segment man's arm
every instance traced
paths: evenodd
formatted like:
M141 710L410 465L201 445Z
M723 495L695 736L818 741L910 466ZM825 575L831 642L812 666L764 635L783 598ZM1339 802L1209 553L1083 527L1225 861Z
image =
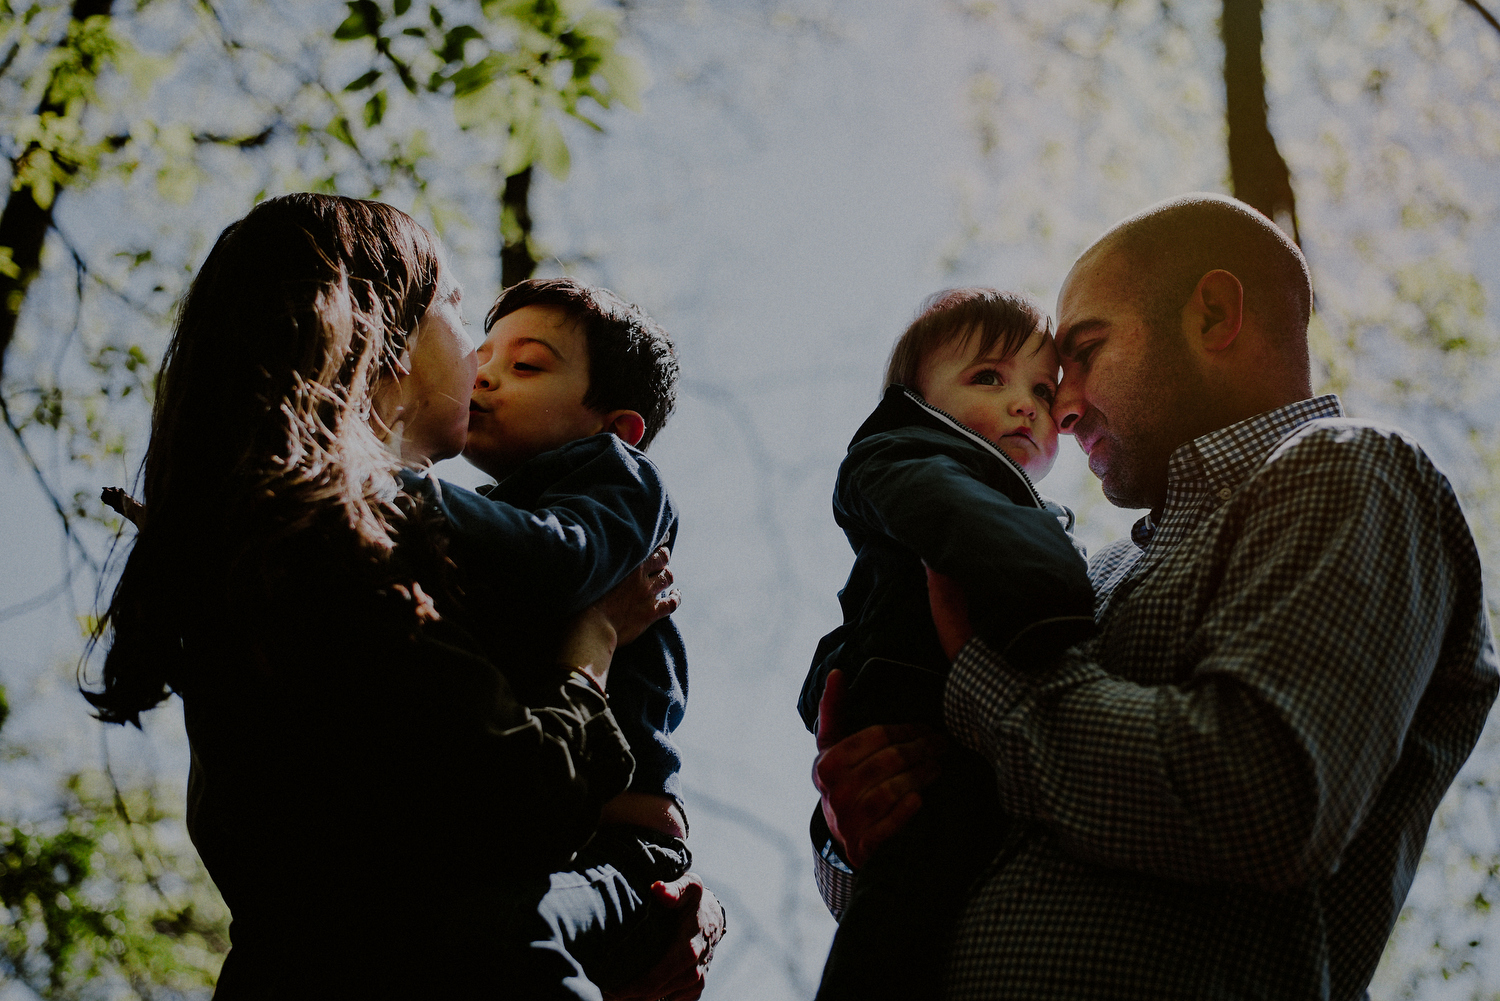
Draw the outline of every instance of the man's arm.
M1008 663L977 638L957 658L946 692L946 718L954 737L994 763L1003 807L1047 826L1076 854L1091 862L1192 881L1229 880L1276 889L1295 886L1332 871L1399 760L1420 701L1429 697L1457 704L1450 711L1477 732L1495 692L1493 657L1463 624L1483 621L1477 554L1447 482L1406 441L1364 429L1358 449L1339 439L1345 428L1296 438L1234 499L1241 522L1221 568L1203 567L1220 578L1192 636L1193 668L1180 684L1143 684L1126 680L1075 651L1034 676ZM1434 669L1446 645L1472 643L1470 666L1434 680ZM1116 625L1131 612L1128 604L1113 611ZM1448 627L1461 616L1457 638Z

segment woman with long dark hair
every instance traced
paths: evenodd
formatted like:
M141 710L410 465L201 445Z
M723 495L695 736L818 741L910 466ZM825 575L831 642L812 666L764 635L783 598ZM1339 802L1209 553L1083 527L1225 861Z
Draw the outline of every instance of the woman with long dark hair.
M381 203L302 193L265 202L223 232L184 300L159 380L143 483L144 517L102 625L108 642L101 690L84 692L104 722L128 723L175 692L183 698L192 752L187 825L233 916L231 949L215 997L590 996L519 981L524 960L514 946L549 871L564 866L592 829L602 804L625 787L631 761L602 696L612 650L676 606L656 596L671 583L661 554L576 620L553 664L493 665L466 629L462 601L445 549L438 481L413 475L412 467L457 454L464 442L475 363L437 241L409 216Z

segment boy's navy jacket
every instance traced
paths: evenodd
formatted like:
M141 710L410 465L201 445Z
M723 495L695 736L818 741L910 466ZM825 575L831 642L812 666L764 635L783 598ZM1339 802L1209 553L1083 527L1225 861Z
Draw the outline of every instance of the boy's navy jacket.
M854 550L855 562L839 598L845 623L821 639L799 700L799 711L808 729L816 732L818 705L828 673L839 667L851 678L872 657L943 671L949 668L930 615L924 563L963 586L975 632L1003 652L1023 633L1078 640L1092 628L1093 596L1084 560L1070 539L1071 513L1043 501L1022 469L989 440L900 385L893 385L853 438L839 471L833 499L834 516Z
M405 483L443 516L449 528L448 557L456 566L465 619L475 637L509 675L548 668L568 621L577 613L606 594L661 545L675 546L678 517L657 468L640 452L607 432L575 441L531 459L483 494L408 474ZM669 617L653 625L638 641L617 651L607 681L609 705L636 761L631 790L666 795L681 803L680 753L669 736L684 716L688 684L685 648L676 626Z

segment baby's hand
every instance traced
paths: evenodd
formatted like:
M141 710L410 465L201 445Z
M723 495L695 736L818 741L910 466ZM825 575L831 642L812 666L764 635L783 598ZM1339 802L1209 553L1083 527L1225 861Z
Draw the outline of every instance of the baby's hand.
M932 616L944 654L951 663L959 652L974 635L974 629L970 621L966 596L962 588L951 578L937 572L924 564L927 576L930 608Z

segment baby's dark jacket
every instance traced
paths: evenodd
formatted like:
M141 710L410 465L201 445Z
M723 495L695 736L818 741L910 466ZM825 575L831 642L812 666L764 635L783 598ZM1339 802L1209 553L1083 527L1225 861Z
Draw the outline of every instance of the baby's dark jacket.
M661 545L675 546L679 519L658 470L645 455L609 433L577 440L531 459L499 483L478 493L442 483L422 491L448 521L450 536L448 555L454 564L470 630L508 672L542 669L551 662L567 622L578 612L606 594ZM638 641L617 651L609 673L608 702L635 760L631 791L669 796L681 805L680 753L670 737L685 713L688 681L684 643L669 617L653 625Z
M855 562L839 598L845 622L820 640L797 706L806 726L816 733L819 701L829 672L839 667L851 681L872 657L946 673L948 664L932 622L923 563L956 580L968 597L971 621L977 633L1000 651L1045 647L1054 652L1092 631L1093 595L1082 556L1070 540L1071 512L1042 500L1024 471L995 445L910 390L891 385L879 406L856 432L838 474L833 500L834 515L855 553Z

